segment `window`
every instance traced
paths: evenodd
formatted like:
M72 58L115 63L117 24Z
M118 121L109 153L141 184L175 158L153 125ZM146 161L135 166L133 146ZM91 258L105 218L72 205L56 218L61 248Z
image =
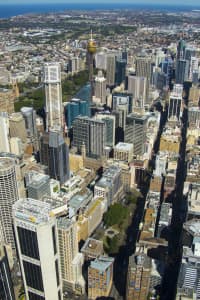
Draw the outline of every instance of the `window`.
M33 264L29 262L23 261L23 264L26 281L26 284L30 287L43 292L44 290L43 286L43 282L41 268L40 266Z
M56 276L57 282L57 286L59 286L60 282L59 274L58 261L57 259L55 262Z
M36 232L29 230L26 229L21 227L17 227L18 234L20 245L21 252L22 254L35 259L40 259L39 254L39 250L38 245L37 236Z
M52 229L52 234L53 242L54 252L54 256L57 252L56 238L55 227L56 226L53 226Z

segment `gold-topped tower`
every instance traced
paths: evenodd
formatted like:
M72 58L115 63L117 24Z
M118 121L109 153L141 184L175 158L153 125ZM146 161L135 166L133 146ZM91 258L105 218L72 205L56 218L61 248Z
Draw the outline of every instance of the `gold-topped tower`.
M87 45L88 59L89 69L88 67L89 71L89 79L91 86L91 101L92 103L92 99L94 92L94 88L93 84L94 86L93 73L93 66L94 54L95 54L97 49L96 44L96 43L93 38L92 33L92 29L91 31L91 35Z

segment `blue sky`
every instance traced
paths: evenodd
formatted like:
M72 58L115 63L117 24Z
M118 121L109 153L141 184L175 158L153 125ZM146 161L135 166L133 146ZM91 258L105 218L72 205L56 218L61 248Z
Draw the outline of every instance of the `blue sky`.
M192 0L188 1L185 3L183 3L183 0L0 0L0 4L24 4L51 3L55 3L53 4L60 3L73 3L71 4L78 3L94 3L92 4L99 3L123 3L121 4L128 3L136 3L141 4L139 3L156 4L164 4L169 5L173 4L176 5L180 4L181 5L195 5L200 6L200 0Z

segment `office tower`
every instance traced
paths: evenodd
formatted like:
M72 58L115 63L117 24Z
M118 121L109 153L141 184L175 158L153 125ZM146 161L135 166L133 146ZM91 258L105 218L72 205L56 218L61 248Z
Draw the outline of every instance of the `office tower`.
M96 48L96 43L93 38L92 34L92 30L91 32L91 36L89 40L87 45L88 61L89 67L88 65L89 73L89 79L91 87L91 94L90 101L92 101L93 93L94 95L94 88L93 71L94 55L96 53L97 47Z
M31 107L22 107L21 110L21 112L24 118L25 122L25 124L27 132L27 136L31 138L37 138L36 120L36 114L35 110Z
M82 67L82 59L79 57L75 56L73 57L72 57L69 59L68 70L70 72L73 74L78 72L81 71Z
M15 96L13 90L11 89L0 88L0 112L5 112L9 113L9 114L14 112L14 102Z
M85 288L85 283L82 275L83 255L78 252L78 242L77 227L77 223L75 219L70 219L66 217L62 217L57 219L58 233L58 237L59 249L61 269L61 274L63 289L64 292L68 291L72 291L76 292L83 293Z
M61 185L62 184L69 179L69 150L67 145L64 140L63 135L61 131L53 130L53 129L48 132L49 133L44 133L40 138L40 157L41 163L47 166L48 168L48 173L50 177L60 181Z
M10 152L9 135L9 121L7 112L0 112L0 152Z
M94 101L102 104L106 104L106 79L103 74L102 71L99 71L97 76L95 77L94 88L94 97L95 95Z
M79 99L73 98L71 101L66 103L65 110L65 112L66 122L69 129L72 125L72 123L76 117L81 116L90 116L89 105L87 101L83 101Z
M114 92L112 95L112 110L114 111L120 109L121 107L126 108L127 113L131 113L132 111L132 105L133 97L132 93L125 93L121 92L121 93Z
M95 59L95 65L97 69L101 69L106 70L107 64L107 53L103 52L98 52L97 54L96 52Z
M166 74L167 78L166 86L169 88L171 84L171 82L173 75L173 69L174 63L171 57L169 56L167 57L162 61L161 66L161 71Z
M166 55L162 50L158 49L158 51L157 49L154 55L155 55L155 59L154 62L155 60L155 65L156 67L160 67L160 65L164 59L165 59Z
M101 297L108 297L110 293L112 287L113 279L113 268L114 258L110 257L108 257L100 256L100 257L91 262L91 263L88 269L88 299L94 299L94 300Z
M182 39L180 39L177 46L177 54L176 56L177 60L185 58L185 52L186 44L184 40Z
M27 137L26 129L25 125L25 121L21 113L20 112L18 113L14 113L9 116L10 133L10 137L17 137L21 139L23 143L26 143Z
M81 152L81 148L84 143L86 150L86 155L90 157L99 157L103 156L104 152L105 144L105 123L102 121L93 119L86 117L77 117L73 122L73 146L77 147L78 152Z
M12 204L14 204L18 199L19 198L17 182L17 177L15 163L14 159L6 157L0 157L0 238L1 236L3 242L11 245L12 249L15 249L15 245L13 232L12 225Z
M156 70L157 71L153 72L152 84L157 88L155 89L161 90L161 91L165 88L169 88L168 80L167 76L168 75L164 73Z
M125 59L118 59L117 61L116 59L115 75L115 83L116 85L120 85L123 82L125 82L126 70L126 65L127 63Z
M176 61L176 84L182 84L186 81L188 80L189 68L189 62L188 60L180 59Z
M43 196L51 195L50 194L50 177L47 175L39 173L34 171L31 171L26 174L25 175L26 185L28 197L31 198L38 200L41 200Z
M18 156L22 156L24 152L23 149L23 145L21 139L17 137L14 137L10 138L10 152Z
M126 119L125 138L124 137L125 143L132 143L133 145L133 151L134 155L140 155L144 154L145 150L146 136L147 125L147 121L148 117L145 115L136 114L132 113L127 116Z
M148 86L146 77L141 77L130 75L128 77L128 92L132 94L133 96L133 111L135 107L142 108L144 108L146 103L147 97L147 86Z
M7 252L6 247L2 244L0 244L0 299L5 300L15 300L13 285L11 278L11 274L9 265Z
M144 56L138 56L137 58L136 56L135 64L136 76L141 77L145 77L150 81L152 73L152 59L148 57Z
M16 242L19 258L23 280L26 298L28 300L62 300L61 283L61 277L59 257L56 219L52 212L52 205L49 203L28 198L18 200L13 206L13 215L14 229L16 238Z
M179 120L181 115L182 100L183 86L180 84L175 84L173 90L170 94L169 100L168 113L168 119L172 118L170 117L176 117L178 121Z
M102 120L105 124L105 145L109 147L113 147L115 144L115 117L114 115L106 114L97 114L96 117L97 119Z
M192 57L195 57L196 55L196 49L192 47L188 46L186 46L184 53L184 59L189 60L190 61Z
M63 114L62 99L61 78L61 68L59 63L46 63L44 66L44 76L45 94L45 98L46 120L46 131L50 128L55 126L59 128L59 129L63 128Z
M136 254L129 257L129 262L127 279L126 296L126 300L146 300L148 295L150 281L151 261L151 260L146 254L142 253L136 253Z
M133 159L133 144L131 144L119 142L114 148L114 160L124 161L129 162Z
M197 74L199 73L198 69L199 59L196 57L191 57L190 64L189 74L189 78L188 79L193 82L193 77L194 73L198 73ZM198 78L198 75L197 76Z
M106 75L107 83L109 86L113 86L115 83L115 72L116 62L116 58L115 54L108 54L107 57L107 64Z

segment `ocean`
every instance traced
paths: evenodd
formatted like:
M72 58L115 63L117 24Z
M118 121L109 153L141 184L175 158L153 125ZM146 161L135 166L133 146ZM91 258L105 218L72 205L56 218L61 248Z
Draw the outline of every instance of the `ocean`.
M189 11L200 8L200 6L194 6L184 5L180 6L175 5L149 4L136 4L116 3L118 4L110 3L84 3L80 4L74 3L76 4L70 3L56 3L46 4L48 3L42 4L25 4L24 5L20 4L16 5L16 4L10 5L12 4L0 4L0 18L8 18L19 15L37 13L61 12L69 10L112 10L121 9L146 10L169 11Z

